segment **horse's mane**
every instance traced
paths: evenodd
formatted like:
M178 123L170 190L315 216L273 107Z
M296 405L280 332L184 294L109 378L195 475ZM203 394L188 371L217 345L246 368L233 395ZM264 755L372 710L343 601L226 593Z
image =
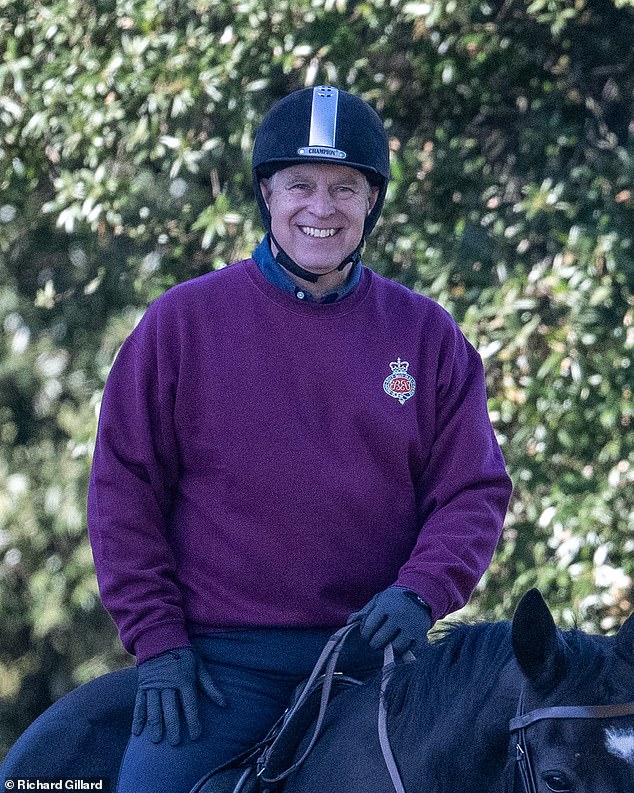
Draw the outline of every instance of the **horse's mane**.
M509 663L514 659L510 622L484 622L475 624L455 623L436 634L414 663L397 665L392 674L386 693L390 729L406 728L416 730L439 712L460 713L463 720L475 719L494 702L500 703L500 680L505 669L512 669L517 681L515 693L506 686L506 696L517 697L520 683L519 669ZM612 683L600 674L606 655L605 637L592 636L576 630L558 632L567 649L568 667L566 676L559 689L565 697L575 692L595 689L599 700L607 695L606 687L612 687ZM456 691L460 692L458 704L456 700ZM411 703L421 703L412 708Z
M475 624L455 623L437 633L414 663L399 664L393 671L386 693L386 702L390 719L390 728L399 729L403 720L415 731L417 714L424 721L433 713L445 707L454 690L461 690L461 707L464 714L474 708L482 698L486 698L503 668L507 665L513 654L510 639L510 623L496 622ZM407 706L413 702L424 703L424 706L413 708ZM475 687L473 681L479 681Z

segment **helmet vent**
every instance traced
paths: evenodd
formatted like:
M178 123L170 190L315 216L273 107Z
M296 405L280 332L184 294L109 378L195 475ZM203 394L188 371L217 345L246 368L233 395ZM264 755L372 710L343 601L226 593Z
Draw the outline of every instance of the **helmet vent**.
M320 86L313 89L311 115L308 146L300 148L299 153L303 153L310 148L323 148L331 150L336 148L336 134L339 93L338 89L327 86Z

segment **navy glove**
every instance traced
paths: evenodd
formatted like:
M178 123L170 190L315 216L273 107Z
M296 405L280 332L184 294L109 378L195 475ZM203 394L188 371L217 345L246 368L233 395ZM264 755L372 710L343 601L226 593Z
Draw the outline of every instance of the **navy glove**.
M428 605L413 591L399 586L393 586L375 595L361 610L354 613L348 618L348 623L358 621L361 635L370 645L373 650L384 649L391 641L395 654L400 655L409 650L417 655L427 642L426 635L432 624L431 611Z
M201 688L219 707L226 704L223 695L214 684L201 658L190 648L180 648L162 653L138 665L138 685L133 718L132 733L139 736L146 726L151 742L158 743L163 739L164 727L168 743L176 746L180 741L180 709L182 709L191 739L196 740L202 734L202 727L199 719L196 687Z

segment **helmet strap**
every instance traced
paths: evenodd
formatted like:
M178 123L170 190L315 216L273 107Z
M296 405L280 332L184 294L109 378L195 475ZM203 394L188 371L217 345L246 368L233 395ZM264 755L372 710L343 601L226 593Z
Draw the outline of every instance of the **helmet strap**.
M296 276L310 283L316 283L320 277L331 274L336 271L341 271L350 263L356 264L360 259L360 252L364 242L363 238L357 248L342 261L339 265L324 273L317 274L307 270L296 263L281 247L270 230L269 232L269 243L274 243L278 251L274 258L277 263Z

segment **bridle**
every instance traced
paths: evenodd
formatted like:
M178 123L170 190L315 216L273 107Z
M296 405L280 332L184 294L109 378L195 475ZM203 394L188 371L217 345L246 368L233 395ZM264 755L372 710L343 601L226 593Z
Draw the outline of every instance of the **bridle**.
M535 723L544 720L581 719L600 719L617 718L634 715L634 701L620 704L589 706L554 706L536 709L524 714L525 692L522 688L519 698L516 717L509 721L509 730L511 735L517 733L515 758L524 784L525 793L538 793L537 780L526 741L526 729ZM405 789L393 756L387 735L385 723L386 715L385 706L381 695L379 710L379 736L384 759L396 793L405 793ZM389 659L386 652L386 664ZM385 682L381 690L383 695Z
M616 718L634 715L634 702L608 705L584 706L554 706L536 709L524 714L525 692L521 690L516 717L509 721L509 728L511 735L516 734L515 757L517 766L520 771L526 793L538 793L537 780L526 739L526 729L538 721L547 720L578 719L601 719Z

